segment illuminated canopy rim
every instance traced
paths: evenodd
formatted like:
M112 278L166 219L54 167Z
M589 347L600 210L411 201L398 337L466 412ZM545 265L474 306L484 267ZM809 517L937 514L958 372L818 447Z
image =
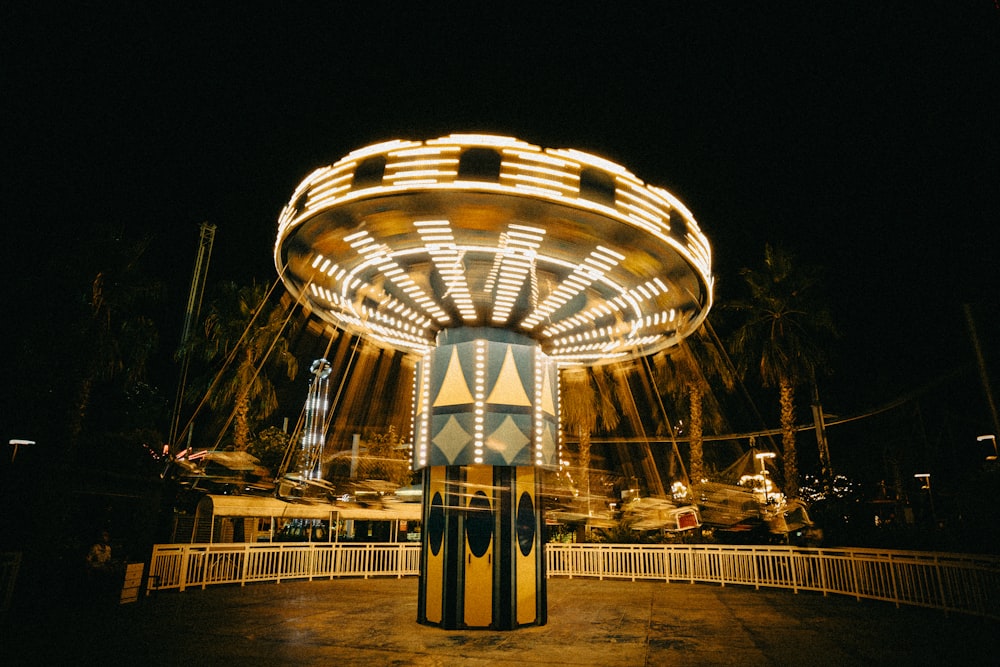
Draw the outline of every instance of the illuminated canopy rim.
M648 185L616 163L572 149L544 149L509 137L458 134L425 141L396 140L363 148L307 176L281 213L274 254L276 266L287 288L321 319L387 347L420 354L434 346L438 332L453 327L480 326L509 329L536 339L545 353L564 365L601 363L650 353L677 343L701 324L712 304L711 249L693 216L681 202L664 189Z

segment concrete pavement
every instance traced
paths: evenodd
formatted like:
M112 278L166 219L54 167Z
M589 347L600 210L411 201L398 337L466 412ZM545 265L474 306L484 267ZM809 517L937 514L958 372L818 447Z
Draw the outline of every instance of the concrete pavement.
M272 583L160 593L132 604L99 610L83 605L53 605L6 620L0 645L1 661L7 665L230 665L234 664L403 666L569 665L620 666L665 665L886 665L995 664L1000 646L1000 624L970 617L841 597L773 590L672 583L549 579L549 624L506 632L444 630L417 624L417 579L409 578Z

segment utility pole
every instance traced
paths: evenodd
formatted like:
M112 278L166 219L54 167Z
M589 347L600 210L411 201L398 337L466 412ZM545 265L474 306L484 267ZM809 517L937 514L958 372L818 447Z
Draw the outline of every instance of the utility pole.
M821 468L821 480L825 491L828 495L832 489L833 474L825 428L825 421L818 391L818 385L814 376L812 386L812 408L815 432L819 453Z

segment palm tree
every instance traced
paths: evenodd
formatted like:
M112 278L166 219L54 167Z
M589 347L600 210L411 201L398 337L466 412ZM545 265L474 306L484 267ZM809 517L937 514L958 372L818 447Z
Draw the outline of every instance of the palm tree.
M620 413L605 386L604 372L602 367L591 368L575 367L562 370L560 404L561 418L567 430L576 432L578 439L578 458L579 476L576 487L586 495L589 514L591 490L591 447L590 436L599 426L606 430L614 429L620 421Z
M814 298L819 273L815 269L797 266L792 255L785 250L766 244L763 267L759 269L743 268L740 273L749 291L748 299L732 301L728 306L742 315L742 320L732 336L732 350L742 377L754 366L764 387L778 387L786 496L792 498L798 497L799 481L795 436L795 388L814 379L817 369L825 366L825 356L817 343L824 337L835 333L829 311Z
M723 354L704 325L669 351L657 355L654 360L660 380L665 382L667 392L676 399L686 404L688 412L688 434L690 450L689 474L692 484L699 484L705 478L703 448L703 433L706 422L718 427L722 417L717 407L705 413L705 398L710 395L710 380L718 379L728 391L733 388L735 379Z
M162 294L162 284L144 277L142 261L150 243L149 237L127 243L119 231L100 241L98 256L102 258L102 267L93 274L85 303L85 313L81 318L76 332L81 342L76 348L80 366L78 383L69 422L70 445L77 443L89 413L95 388L99 383L120 380L126 393L145 382L147 365L158 344L158 329L151 318L143 310L157 302Z
M229 425L233 424L233 445L236 450L245 451L249 445L253 425L270 416L278 407L276 388L264 367L280 370L290 379L295 379L299 363L289 349L289 340L282 335L288 314L284 309L271 306L266 288L255 282L248 286L241 286L233 282L225 282L220 286L217 296L211 301L201 329L177 355L196 354L211 365L213 379L207 387L205 382L193 383L191 392L198 396L204 395L212 410L232 411L220 434L220 439Z

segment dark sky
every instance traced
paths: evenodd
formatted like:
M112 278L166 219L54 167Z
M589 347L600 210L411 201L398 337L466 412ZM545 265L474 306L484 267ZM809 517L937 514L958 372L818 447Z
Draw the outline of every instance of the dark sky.
M211 276L274 279L271 253L278 212L306 173L368 143L393 138L428 139L459 130L510 134L539 145L584 149L620 162L646 181L668 188L690 207L714 246L719 300L730 295L739 267L759 263L765 241L785 246L825 271L824 287L842 332L834 400L845 413L894 396L871 394L884 383L897 392L974 361L961 304L972 303L987 356L1000 354L997 295L1000 241L1000 11L993 0L870 2L716 2L278 3L281 7L247 9L240 3L155 4L138 2L6 3L1 11L4 263L15 318L44 318L37 296L58 307L48 267L78 248L102 223L120 225L131 235L155 233L158 261L180 305L187 293L201 221L218 225ZM973 396L983 399L972 373Z

